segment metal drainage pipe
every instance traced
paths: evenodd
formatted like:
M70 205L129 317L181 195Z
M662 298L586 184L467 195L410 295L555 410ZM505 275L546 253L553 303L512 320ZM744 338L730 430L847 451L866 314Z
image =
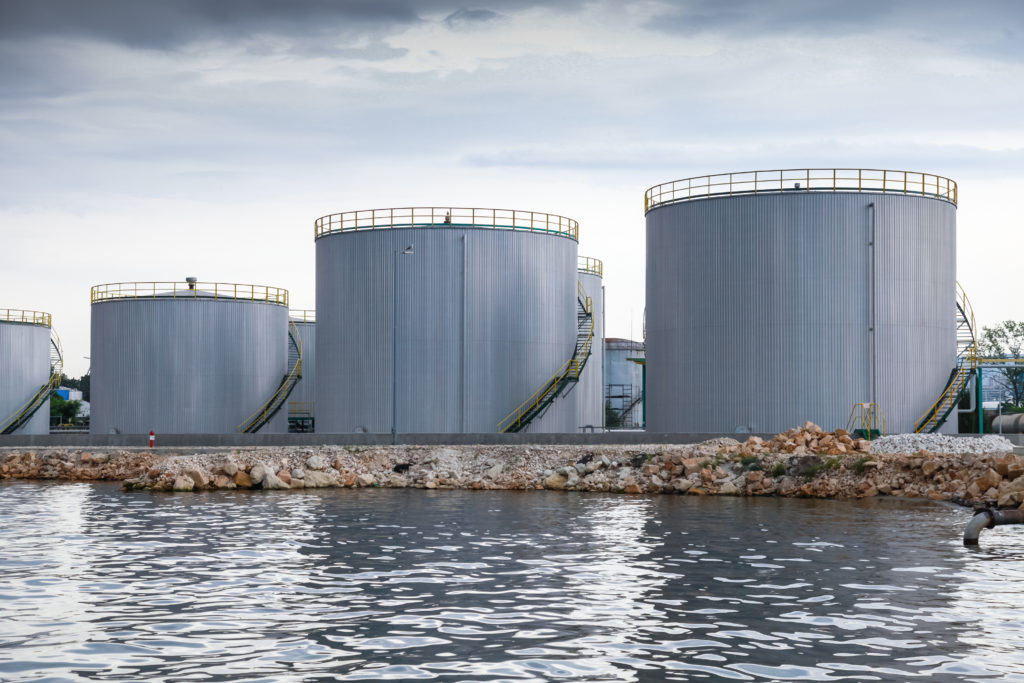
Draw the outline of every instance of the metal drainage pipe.
M1005 510L995 509L987 509L978 511L968 524L965 530L963 542L965 546L978 544L981 530L999 525L1010 524L1024 524L1024 510L1020 509Z

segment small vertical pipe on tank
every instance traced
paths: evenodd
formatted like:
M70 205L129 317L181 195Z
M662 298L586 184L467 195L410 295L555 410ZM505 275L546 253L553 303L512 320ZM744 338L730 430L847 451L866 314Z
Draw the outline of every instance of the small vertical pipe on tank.
M467 431L466 422L466 402L467 392L466 383L467 379L466 366L467 362L466 355L467 320L467 277L468 267L467 244L467 235L463 234L461 238L462 246L462 311L460 349L460 431L464 433Z
M869 254L869 332L871 336L870 345L870 395L871 403L877 405L876 394L876 276L875 249L876 225L875 203L871 202L867 205L870 212L869 235L868 247Z
M601 344L601 406L600 410L601 426L602 433L606 430L605 394L606 380L606 354L605 350L606 328L606 294L605 287L603 283L603 271L602 269L601 306L602 313L601 322L601 338L599 343Z

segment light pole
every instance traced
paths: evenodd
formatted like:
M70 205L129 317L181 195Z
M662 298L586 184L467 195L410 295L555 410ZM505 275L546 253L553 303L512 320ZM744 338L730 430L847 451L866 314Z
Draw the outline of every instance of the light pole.
M414 251L412 243L400 252L396 250L394 254L393 273L393 304L392 309L393 313L392 338L392 410L392 445L397 444L397 361L398 357L397 350L397 316L398 294L398 271L400 255L413 255Z

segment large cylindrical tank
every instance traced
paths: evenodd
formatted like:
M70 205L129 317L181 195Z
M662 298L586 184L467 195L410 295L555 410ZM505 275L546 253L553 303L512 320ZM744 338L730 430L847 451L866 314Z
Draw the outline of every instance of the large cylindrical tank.
M643 359L645 355L643 342L617 338L607 338L605 342L605 400L610 416L614 414L613 423L609 428L626 429L641 429L644 424L643 380L643 365L632 359Z
M316 221L317 380L316 389L317 431L326 433L371 432L425 433L496 432L500 421L526 400L573 357L576 342L577 224L563 217L526 211L429 207L357 211L326 216ZM546 413L529 423L525 431L574 432L576 427L575 392L568 392L551 403Z
M603 343L604 329L604 307L603 264L599 259L588 257L579 257L578 264L579 297L590 304L593 327L593 335L590 355L581 371L577 389L577 429L584 432L604 431L604 347Z
M296 310L292 309L289 316L290 321L298 335L302 350L302 375L288 399L289 431L298 432L315 431L315 387L316 383L315 360L315 334L316 330L315 317L315 310Z
M91 326L91 433L150 433L236 433L246 419L260 411L274 395L288 372L288 291L266 286L197 282L190 278L188 284L171 282L106 284L92 287ZM287 409L285 405L258 431L280 433L287 430Z
M48 434L50 415L48 400L44 401L27 420L22 420L22 411L31 400L50 379L51 318L48 313L15 309L0 309L0 433L10 425L17 434ZM20 426L14 427L14 422L21 422Z
M803 169L796 171L764 171L692 178L656 186L647 192L647 429L656 432L778 432L811 420L829 430L846 426L854 403L875 403L885 412L888 432L909 432L940 395L956 361L956 184L947 179L922 173L835 169ZM955 419L943 429L956 431Z

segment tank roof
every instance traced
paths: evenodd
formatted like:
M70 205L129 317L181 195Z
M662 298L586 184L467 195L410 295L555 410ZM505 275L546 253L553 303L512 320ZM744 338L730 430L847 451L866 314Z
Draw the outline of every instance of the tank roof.
M314 324L316 320L316 311L313 309L289 309L289 319L290 321L302 324Z
M606 338L604 340L606 348L611 348L614 350L644 350L644 342L621 338Z
M785 193L854 192L898 194L936 198L957 205L957 183L945 177L919 172L879 169L806 168L748 171L714 174L674 180L651 187L645 192L645 213L659 206L692 200L728 196Z
M7 322L23 324L28 324L52 327L52 316L48 313L37 311L5 308L7 309L0 309L0 322Z
M352 211L326 215L315 220L315 240L333 233L379 229L410 228L475 228L530 231L563 236L578 241L578 222L562 216L540 212L507 209L452 207L403 207Z
M137 299L212 299L262 302L288 306L288 291L280 288L260 285L229 283L200 283L189 280L188 282L144 282L110 283L93 286L91 290L91 303L95 304L114 300Z
M603 264L601 260L592 257L578 256L578 272L592 274L603 278Z

